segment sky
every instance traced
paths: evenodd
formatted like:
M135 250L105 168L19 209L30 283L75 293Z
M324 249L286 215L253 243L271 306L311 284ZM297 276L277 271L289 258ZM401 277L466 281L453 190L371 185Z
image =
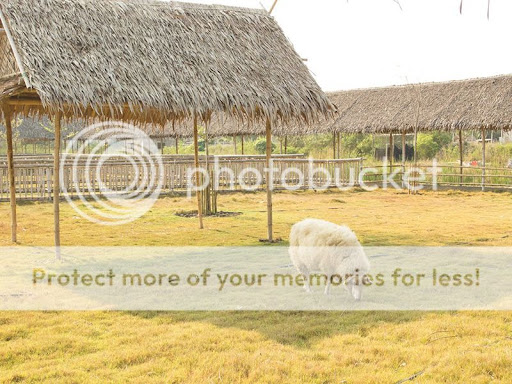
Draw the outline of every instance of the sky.
M279 0L273 14L299 54L308 60L307 65L322 88L326 91L437 81L453 80L512 73L512 45L510 41L512 26L512 0L491 0L489 20L487 17L487 0L464 0L463 12L459 13L460 0ZM187 0L195 3L219 4L269 9L275 0Z

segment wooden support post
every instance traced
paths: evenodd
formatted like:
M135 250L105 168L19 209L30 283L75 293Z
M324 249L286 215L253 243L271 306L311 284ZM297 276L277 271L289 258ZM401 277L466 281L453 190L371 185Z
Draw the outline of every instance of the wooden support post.
M237 135L233 136L234 150L234 154L237 155L237 143L236 136Z
M285 136L284 141L284 150L285 154L287 154L288 144L287 136Z
M11 223L11 241L16 244L17 241L17 223L16 200L16 190L14 168L13 142L12 123L12 115L10 107L5 106L3 109L3 112L5 120L6 131L7 151L8 175L10 194Z
M486 131L483 127L482 130L482 187L481 185L482 191L485 191L486 175Z
M415 180L413 181L414 191L413 189L413 194L415 194L417 193L416 189L417 185L417 181L416 179L418 176L418 171L417 173L418 165L417 150L418 134L418 130L416 125L414 132L414 169L415 167L414 174Z
M406 161L406 132L403 132L402 135L402 166L405 167Z
M333 159L336 159L336 132L333 132Z
M198 116L194 115L194 154L196 173L196 180L195 182L197 187L199 187L201 178L201 173L199 170L199 158L198 135L198 130L197 117ZM196 194L198 206L199 229L203 229L204 227L203 223L201 191L197 188Z
M57 112L55 118L54 124L55 128L54 162L53 179L53 194L54 216L54 231L55 239L56 255L57 259L60 259L60 248L61 244L60 233L60 158L61 136L61 112Z
M212 208L211 199L212 195L211 190L212 180L210 179L207 187L202 196L204 201L205 201L203 214L210 215L213 213ZM209 158L209 140L208 133L209 123L210 122L206 121L205 126L205 168L209 178L210 175Z
M273 174L271 168L272 144L271 123L270 119L267 119L266 124L266 180L267 202L267 219L268 241L273 243L273 218L272 193L273 182L272 180Z
M463 130L459 129L459 151L460 169L460 186L462 186L463 182L463 146L462 131Z
M161 138L160 142L161 148L161 154L164 155L164 148L165 144L164 140L165 130L165 126L166 125L162 124L161 129Z
M175 150L177 156L179 153L179 139L177 135L176 134L175 141Z
M390 170L390 173L394 172L393 171L392 167L393 169L394 151L394 144L393 135L391 132L390 137L389 149L388 158Z
M338 154L337 158L340 159L341 159L341 134L339 131L337 134L337 148Z
M405 130L402 134L402 177L401 175L402 181L402 188L405 188L405 175L406 169L405 169L407 157L406 154L406 133Z
M244 152L244 137L242 134L241 139L241 153L242 155L246 154Z

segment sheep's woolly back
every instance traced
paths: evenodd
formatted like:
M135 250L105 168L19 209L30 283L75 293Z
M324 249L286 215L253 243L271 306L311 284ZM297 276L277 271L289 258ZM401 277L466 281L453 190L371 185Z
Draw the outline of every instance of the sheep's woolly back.
M294 225L292 228L290 236L290 246L321 247L335 247L339 246L354 247L360 246L360 244L355 233L346 226L342 226L322 220L316 219L306 219Z

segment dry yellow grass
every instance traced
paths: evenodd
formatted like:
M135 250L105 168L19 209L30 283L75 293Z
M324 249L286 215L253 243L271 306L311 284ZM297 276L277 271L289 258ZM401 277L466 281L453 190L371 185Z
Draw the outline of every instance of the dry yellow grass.
M430 383L465 383L512 382L512 314L508 312L321 312L188 312L0 312L0 381L58 382L225 383L247 382L276 383L362 383L373 382L392 383L422 372L413 382ZM350 225L358 234L365 245L512 245L512 207L510 194L443 192L411 196L397 192L354 192L345 193L284 193L275 195L276 234L286 240L290 225L303 218L316 217ZM119 228L99 227L76 218L76 214L63 203L63 243L67 245L256 245L265 232L265 203L263 194L221 196L222 209L243 212L242 216L231 218L207 218L205 232L198 232L196 220L175 217L174 212L183 209L193 209L193 202L180 198L160 199L151 212L139 221ZM51 245L52 209L51 204L25 204L19 209L20 243L24 245ZM0 205L0 245L9 245L8 203Z
M304 218L315 217L349 225L358 235L364 245L482 245L505 246L512 245L512 195L508 193L426 192L414 197L405 192L391 191L364 192L353 191L349 192L316 192L276 193L274 200L275 233L277 237L287 238L291 225ZM266 236L266 202L264 193L223 195L219 199L220 210L243 212L242 216L231 218L205 218L205 231L198 231L197 220L174 216L178 211L195 209L195 200L181 197L160 199L149 213L137 221L120 227L100 227L83 219L64 202L61 208L62 222L61 227L63 245L104 245L108 246L129 245L152 245L165 246L200 245L218 246L235 245L258 245L258 240ZM47 203L25 203L18 209L19 245L51 245L53 241L53 206ZM0 206L0 246L10 245L10 225L8 217L9 205L3 202Z

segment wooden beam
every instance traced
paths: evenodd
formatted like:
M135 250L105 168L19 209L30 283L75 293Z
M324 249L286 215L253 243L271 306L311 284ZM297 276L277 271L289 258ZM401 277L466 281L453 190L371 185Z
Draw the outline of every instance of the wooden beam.
M275 0L269 11L269 15L271 15L273 12L277 4L278 0Z
M5 103L10 106L32 106L43 107L42 103L39 99L31 98L24 98L22 99L8 99Z
M54 126L55 126L54 160L53 181L53 194L54 216L54 232L55 238L56 256L59 261L60 259L60 248L61 244L60 233L60 165L61 130L61 122L62 114L58 111L55 116Z
M204 229L203 221L201 192L199 188L201 176L201 172L199 170L199 158L198 135L198 130L197 115L194 115L194 156L196 172L196 193L198 208L199 228Z
M21 76L21 73L19 72L14 72L9 74L8 74L0 77L0 81L4 81L17 77Z
M4 106L3 110L5 121L6 130L7 152L8 172L8 176L10 192L11 225L11 241L16 244L17 241L17 224L16 199L15 182L14 165L13 144L12 121L12 115L11 110L8 106Z
M270 119L267 119L266 124L266 181L267 203L267 227L268 241L272 243L273 241L273 217L272 192L272 178L273 174L271 168L272 144L271 123Z

